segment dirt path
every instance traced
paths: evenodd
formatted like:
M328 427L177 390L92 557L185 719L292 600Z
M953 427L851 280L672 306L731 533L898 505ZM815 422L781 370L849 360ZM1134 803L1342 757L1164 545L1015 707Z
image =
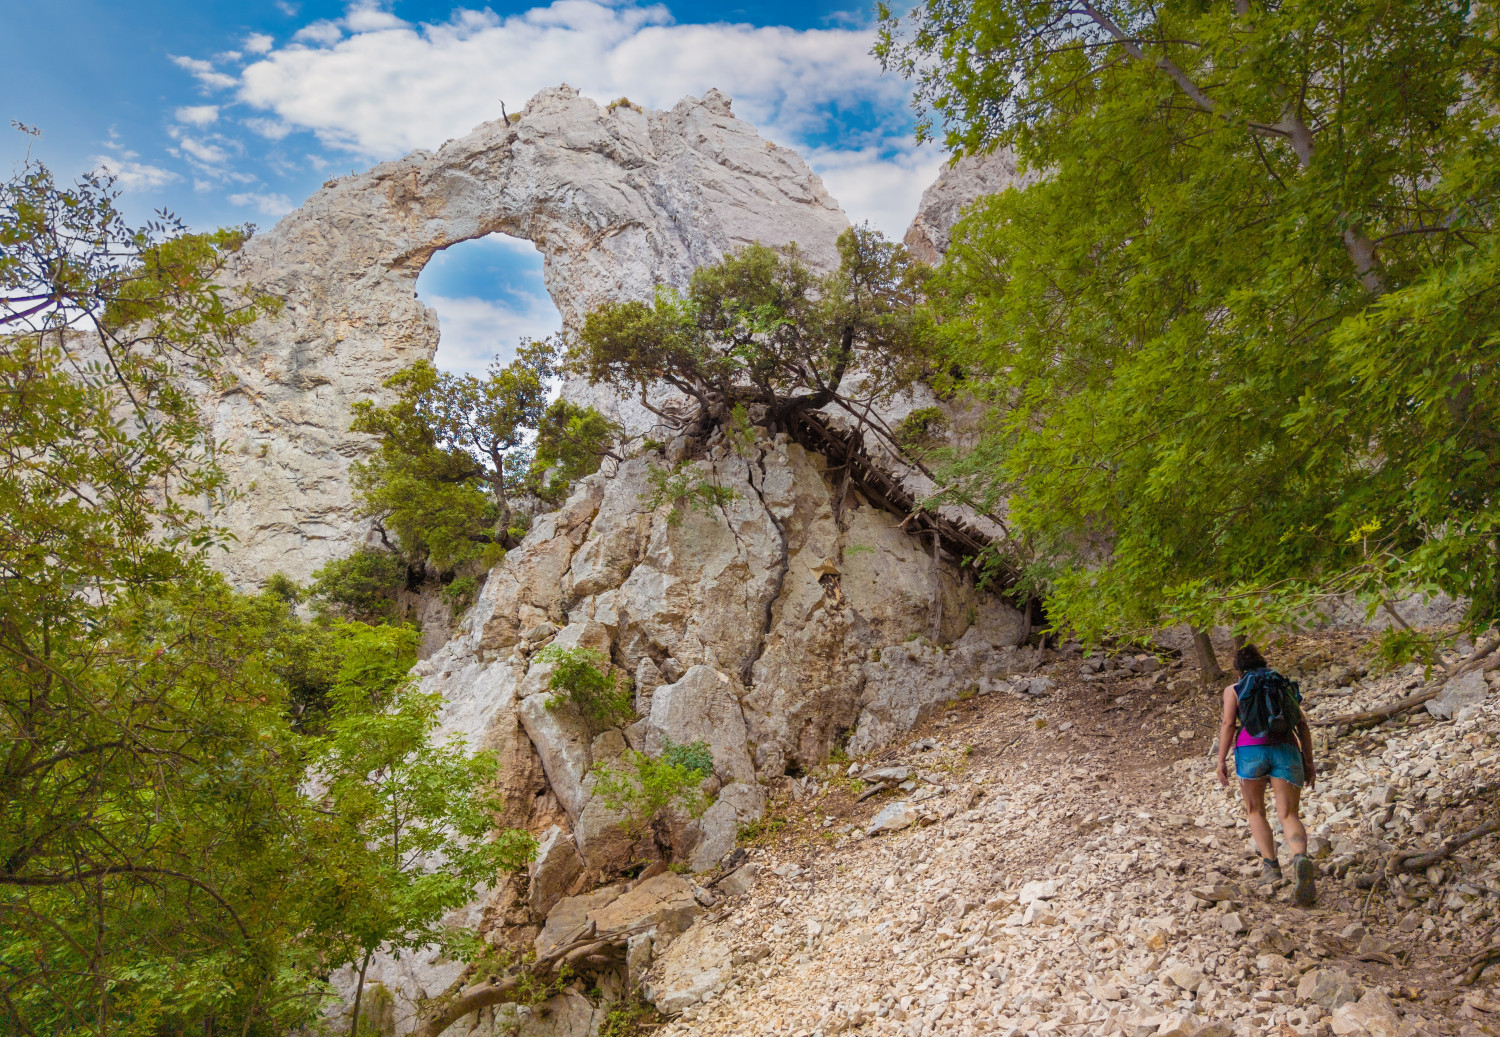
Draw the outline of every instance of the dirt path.
M910 786L856 802L864 788L845 763L783 786L743 859L760 870L752 891L726 899L702 925L733 950L733 980L659 1032L666 1034L1055 1034L1475 1034L1500 1032L1490 974L1471 990L1454 979L1490 934L1500 893L1497 839L1480 840L1442 869L1378 894L1363 915L1367 893L1353 881L1395 847L1428 845L1490 806L1500 775L1496 704L1463 721L1399 722L1324 750L1331 772L1303 808L1310 832L1329 841L1315 908L1294 908L1287 887L1257 886L1259 870L1237 799L1214 780L1208 752L1217 727L1217 702L1173 674L1083 676L1075 662L1061 667L1050 693L1038 700L999 693L954 703L902 745L855 766L911 766ZM1341 706L1395 696L1409 673L1342 689L1329 682L1326 699ZM921 816L916 825L893 834L864 835L872 818L899 798ZM1284 656L1345 653L1352 642L1325 638L1284 645Z

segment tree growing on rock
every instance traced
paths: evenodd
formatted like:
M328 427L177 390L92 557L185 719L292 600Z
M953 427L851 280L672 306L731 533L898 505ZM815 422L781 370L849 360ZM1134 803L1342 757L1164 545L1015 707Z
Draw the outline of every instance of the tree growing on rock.
M441 372L424 360L392 376L384 384L397 398L387 407L366 400L355 403L352 430L377 437L375 455L350 467L363 512L396 536L401 550L413 560L424 559L444 572L471 560L494 561L524 533L516 527L516 501L530 490L553 499L566 492L568 482L596 470L615 438L615 427L591 408L548 403L549 384L558 372L556 345L546 340L524 343L511 363L492 367L487 378Z
M719 263L696 270L684 292L662 287L652 302L607 303L588 314L569 359L593 383L602 383L636 397L669 427L723 425L736 404L756 406L764 421L777 428L788 424L800 413L834 404L887 438L891 433L867 408L910 388L931 366L919 305L927 269L874 230L864 227L845 231L838 240L840 269L820 276L806 266L795 247L779 250L752 244ZM661 381L693 400L697 409L687 416L653 405L648 390Z

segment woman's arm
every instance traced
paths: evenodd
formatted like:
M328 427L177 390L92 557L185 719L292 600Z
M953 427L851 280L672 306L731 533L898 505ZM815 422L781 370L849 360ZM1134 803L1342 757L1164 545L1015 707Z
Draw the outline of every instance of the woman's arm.
M1307 791L1315 790L1316 770L1314 759L1314 747L1312 733L1305 716L1300 716L1297 731L1303 759L1305 782Z
M1218 740L1218 756L1216 772L1221 785L1228 786L1229 782L1227 766L1227 758L1237 727L1237 713L1238 697L1232 685L1224 689L1221 723Z

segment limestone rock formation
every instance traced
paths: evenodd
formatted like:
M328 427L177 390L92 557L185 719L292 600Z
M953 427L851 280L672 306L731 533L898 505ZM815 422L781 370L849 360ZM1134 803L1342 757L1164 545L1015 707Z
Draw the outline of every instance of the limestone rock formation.
M903 240L915 257L930 264L936 264L948 249L952 229L962 216L964 209L981 196L1000 192L1012 187L1023 187L1037 179L1035 172L1020 172L1013 152L1007 148L986 155L966 156L945 167L937 180L924 191L916 215Z
M835 240L848 221L799 156L764 139L732 113L729 99L715 90L662 112L596 104L565 85L539 93L522 113L480 125L467 136L326 184L315 196L244 247L230 273L283 296L286 308L252 328L253 344L229 359L234 385L204 397L232 484L243 496L226 504L221 517L239 541L222 566L240 584L256 583L278 569L300 579L332 557L345 554L363 533L352 511L346 467L366 449L348 430L350 403L378 395L384 377L436 351L437 315L415 297L416 278L435 251L497 232L531 240L543 254L546 285L567 324L608 298L648 298L659 284L683 284L693 269L753 240L776 246L796 242L813 265L836 265ZM568 392L632 421L631 404L572 385Z

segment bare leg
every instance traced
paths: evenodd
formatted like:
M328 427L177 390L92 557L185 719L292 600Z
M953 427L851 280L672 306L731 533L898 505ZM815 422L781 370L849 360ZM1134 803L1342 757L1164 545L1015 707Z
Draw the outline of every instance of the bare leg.
M1300 819L1300 798L1301 788L1279 778L1272 778L1271 782L1275 807L1282 829L1284 838L1293 854L1305 854L1307 850L1307 837L1304 826Z
M1269 778L1249 779L1240 779L1240 786L1247 811L1250 830L1258 850L1263 858L1276 860L1276 849L1273 835L1266 817L1265 792Z

